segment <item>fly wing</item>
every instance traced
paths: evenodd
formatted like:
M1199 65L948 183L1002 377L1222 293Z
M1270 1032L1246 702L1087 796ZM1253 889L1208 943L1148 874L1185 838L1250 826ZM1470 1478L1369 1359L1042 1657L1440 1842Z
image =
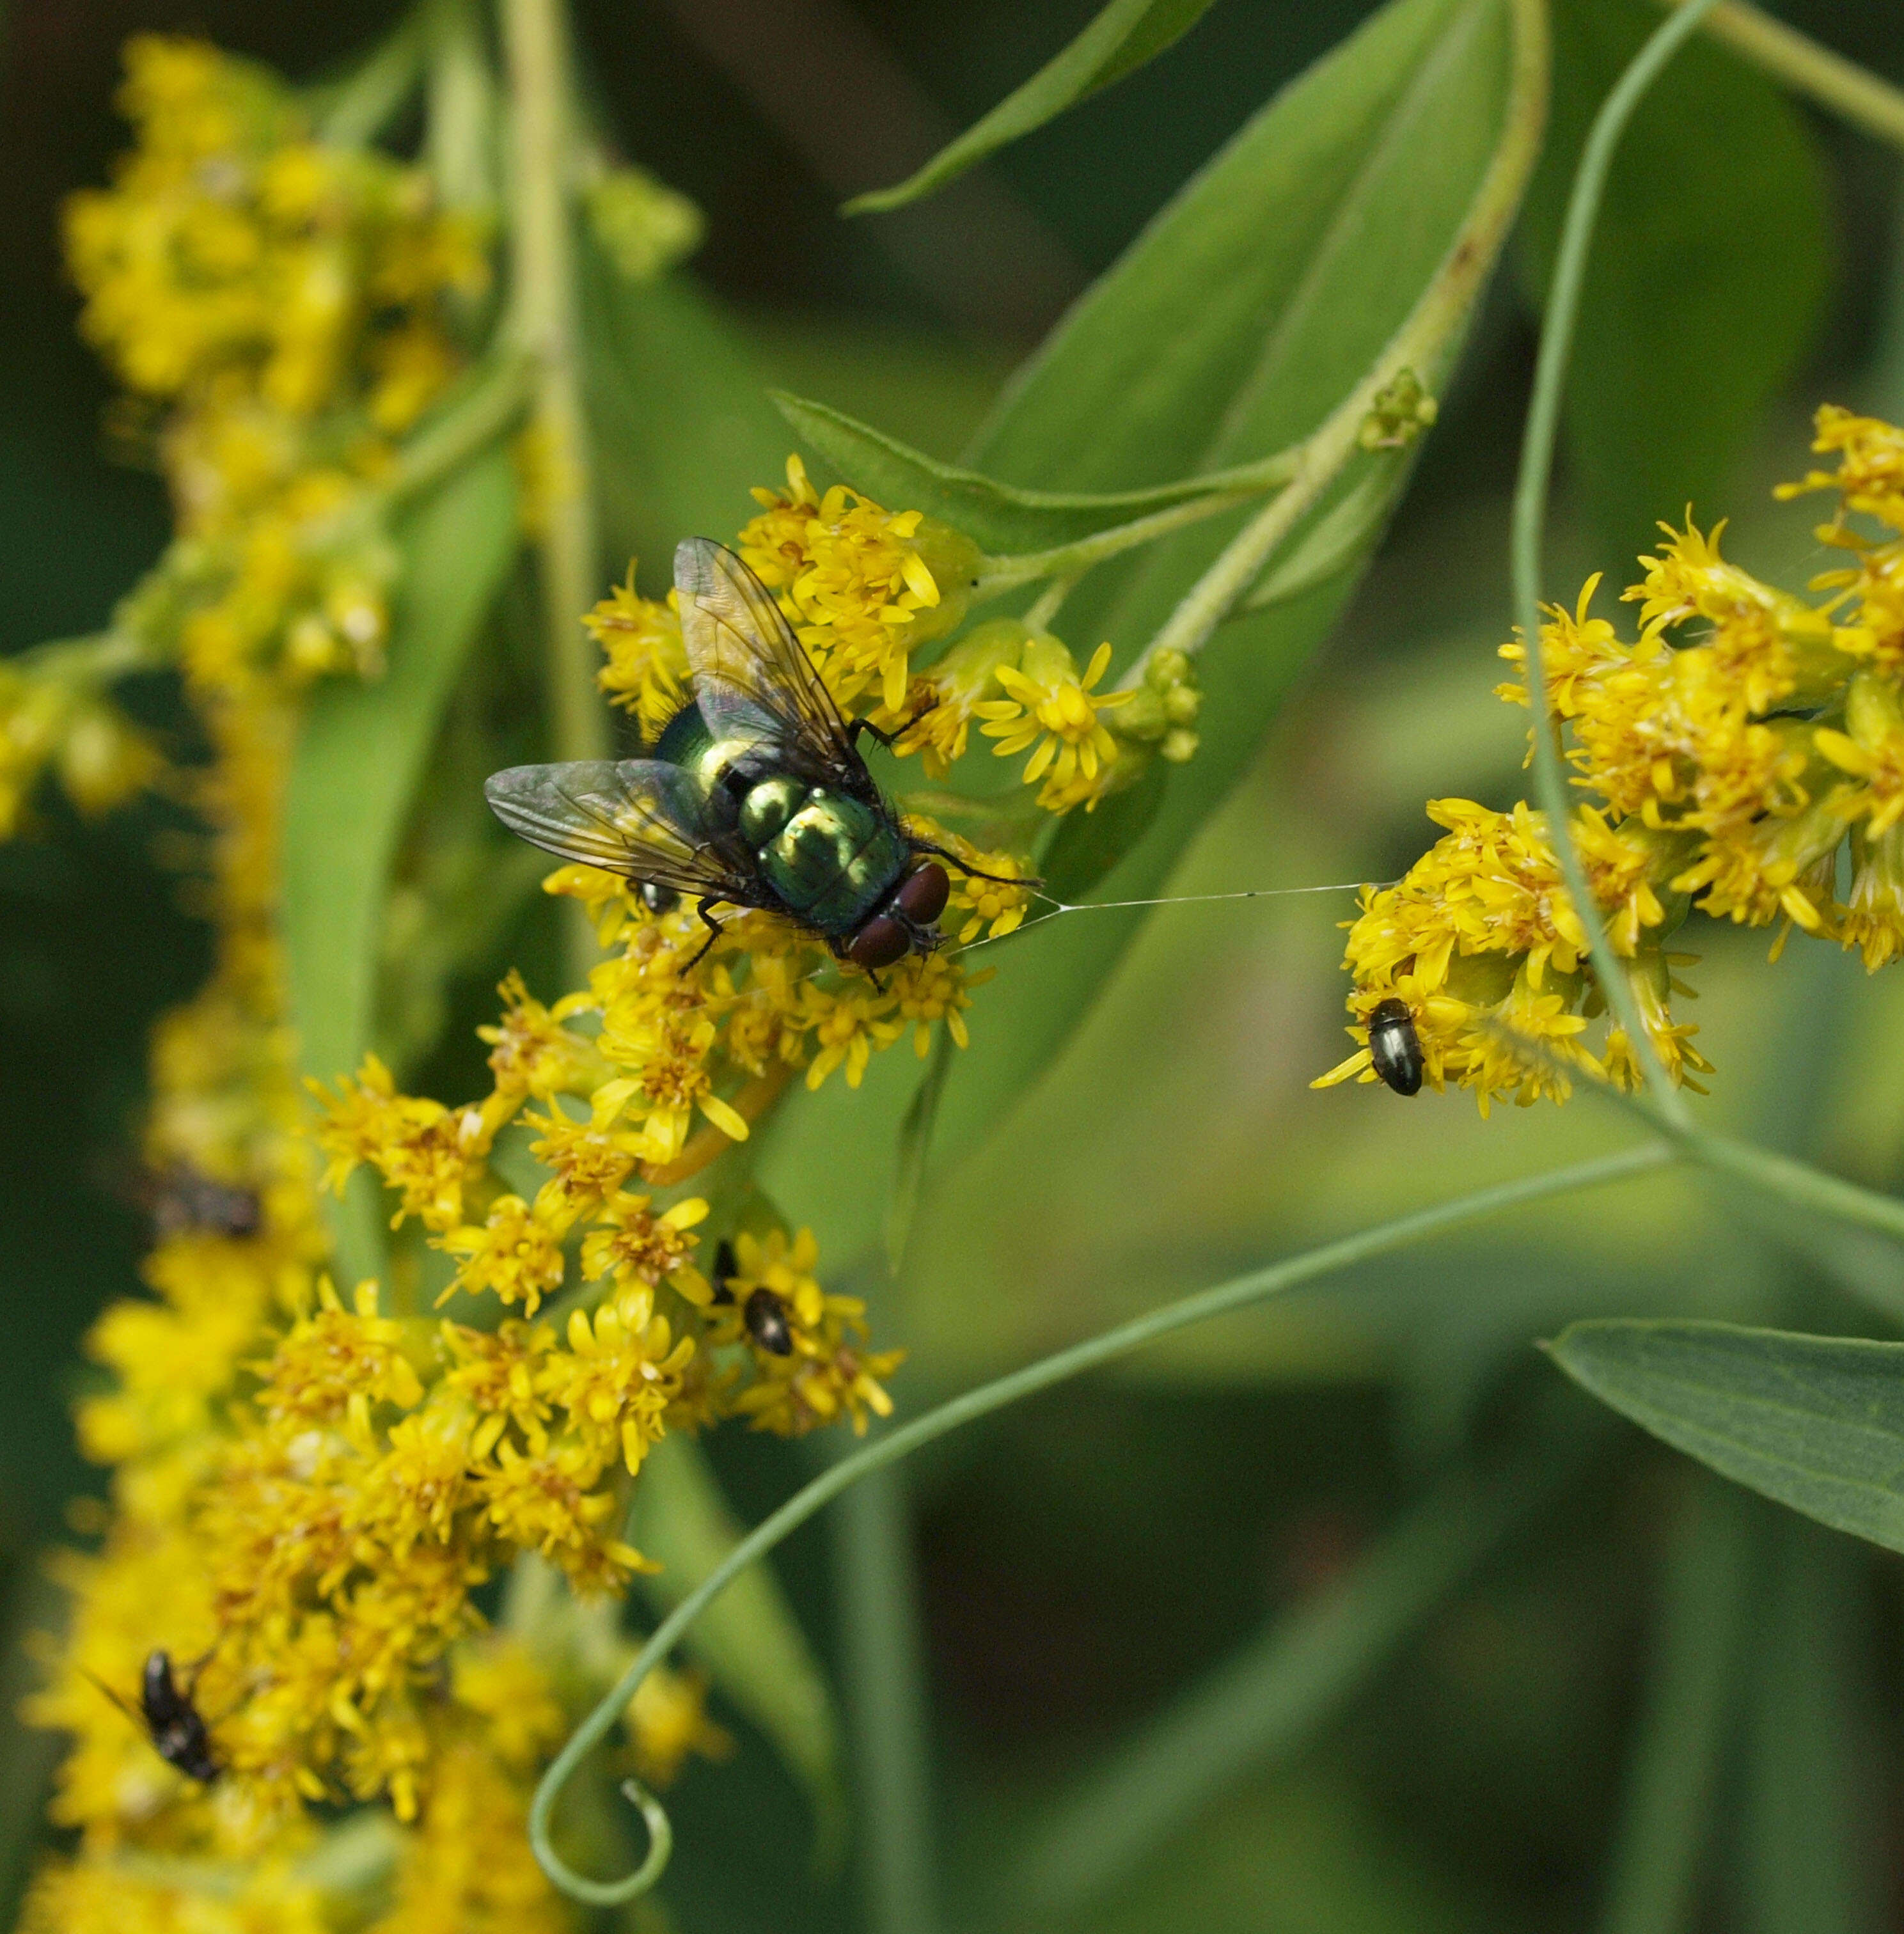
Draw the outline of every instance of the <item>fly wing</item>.
M658 761L631 760L517 767L498 773L486 781L485 796L499 820L520 838L560 858L697 896L748 907L770 903L738 855L706 836L705 795L698 781L682 768Z
M836 705L769 590L739 556L710 539L684 540L675 553L675 579L684 638L699 705L716 739L750 740L776 747L783 763L804 776L826 779L863 797L875 796L872 782Z

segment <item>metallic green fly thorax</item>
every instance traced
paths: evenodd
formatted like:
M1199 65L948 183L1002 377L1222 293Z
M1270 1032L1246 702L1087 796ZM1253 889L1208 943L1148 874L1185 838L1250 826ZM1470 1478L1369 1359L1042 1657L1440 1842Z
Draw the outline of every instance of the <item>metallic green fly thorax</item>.
M759 854L763 870L789 906L824 932L850 932L887 896L908 868L911 854L903 835L890 819L856 800L816 789Z
M777 895L797 917L828 934L851 932L890 891L910 862L910 848L889 814L842 793L772 768L770 749L758 741L716 737L697 704L690 702L664 728L655 749L658 759L687 772L714 801L731 811L733 828ZM712 832L729 814L718 808L708 814Z

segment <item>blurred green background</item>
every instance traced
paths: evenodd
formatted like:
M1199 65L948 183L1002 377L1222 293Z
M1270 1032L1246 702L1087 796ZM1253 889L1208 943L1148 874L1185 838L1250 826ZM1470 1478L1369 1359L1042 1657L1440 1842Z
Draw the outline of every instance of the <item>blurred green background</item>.
M1898 1583L1893 1563L1702 1494L1689 1472L1567 1393L1529 1345L1577 1315L1677 1312L1885 1334L1904 1314L1904 1266L1857 1249L1828 1278L1762 1244L1737 1205L1673 1178L1534 1210L1169 1344L941 1446L911 1475L947 1893L977 1912L1026 1859L1070 1870L1038 1919L1119 1929L1638 1929L1695 1924L1645 1836L1671 1805L1709 1809L1711 1832L1689 1835L1713 1925L1850 1930L1899 1918ZM577 10L586 70L630 155L701 203L709 233L693 267L774 381L953 456L1018 357L1227 134L1369 10L1349 0L1226 0L1169 56L917 210L850 224L833 212L845 194L899 177L1047 56L1089 16L1088 0L927 7L896 0L592 0ZM927 1206L904 1286L884 1291L876 1324L914 1351L898 1390L906 1410L1175 1294L1435 1197L1618 1144L1622 1122L1589 1102L1478 1121L1470 1098L1306 1087L1342 1053L1338 898L1324 896L1163 911L1062 1063L993 1146ZM1655 517L1733 515L1730 552L1795 589L1821 564L1806 505L1774 506L1770 484L1801 472L1815 402L1904 411L1904 273L1897 161L1699 48L1640 123L1610 210L1575 381L1549 590L1569 599L1590 570L1620 585ZM206 940L150 862L155 812L84 827L50 804L41 838L0 846L1 1569L16 1631L37 1600L35 1556L89 1484L66 1423L86 1324L136 1282L143 1225L128 1193L147 1026L203 972ZM1505 516L1541 282L1565 173L1546 170L1399 519L1340 632L1177 881L1186 893L1393 876L1429 842L1424 797L1517 798L1526 716L1489 697L1506 627ZM107 386L77 339L56 243L57 207L125 142L110 104L127 35L188 30L315 79L386 26L392 10L359 0L315 12L237 0L35 0L9 14L0 83L0 648L94 628L162 545L167 520L158 481L109 461L99 425ZM1904 1158L1904 987L1801 943L1771 969L1763 935L1690 929L1716 1116L1887 1187ZM670 1906L686 1930L855 1926L853 1876L812 1872L802 1801L752 1739L734 1762L691 1769L677 1794ZM1075 1782L1205 1679L1268 1658L1218 1702L1258 1722L1220 1778L1179 1779L1175 1812L1083 1812ZM1586 0L1561 10L1556 152L1565 158L1645 9ZM1723 1722L1687 1700L1698 1592L1757 1565L1816 1581L1817 1601L1739 1588ZM1879 71L1904 80L1904 14L1864 0L1814 0L1785 17ZM712 1449L738 1510L758 1517L808 1471L802 1449L730 1433ZM0 1800L17 1873L45 1752L5 1720ZM782 1573L823 1643L835 1627L824 1526L787 1548ZM1363 1625L1341 1611L1292 1665L1278 1619L1374 1578ZM177 694L156 680L140 703L182 736ZM1707 1734L1719 1741L1701 1778L1671 1776Z

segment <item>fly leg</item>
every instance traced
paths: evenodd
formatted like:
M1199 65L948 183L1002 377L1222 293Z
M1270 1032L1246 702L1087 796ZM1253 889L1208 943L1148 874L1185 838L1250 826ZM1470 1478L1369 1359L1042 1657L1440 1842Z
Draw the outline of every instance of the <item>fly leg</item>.
M710 905L725 902L712 902L703 899L697 902L697 910L701 920L709 930L708 937L683 971L690 972L704 958L725 930L725 923L716 919L709 911Z
M1031 876L1011 877L990 874L974 866L947 849L933 842L914 839L910 842L913 851L946 860L954 868L967 876L987 880L995 883L1034 889L1043 887L1043 879Z
M869 734L883 747L890 750L898 734L887 731L873 724L869 719L862 717L853 719L848 726L848 737L857 749L859 736L862 732Z

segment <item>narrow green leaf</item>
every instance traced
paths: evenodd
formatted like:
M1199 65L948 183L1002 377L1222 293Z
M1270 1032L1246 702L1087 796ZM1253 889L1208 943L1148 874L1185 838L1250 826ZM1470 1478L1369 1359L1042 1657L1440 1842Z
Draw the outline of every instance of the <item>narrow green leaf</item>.
M1027 1925L1065 1920L1103 1896L1231 1785L1308 1744L1510 1533L1575 1474L1600 1435L1574 1420L1524 1450L1510 1466L1482 1478L1465 1470L1448 1478L1336 1581L1272 1622L1264 1632L1172 1704L1055 1809L1015 1881L1012 1899L1028 1909Z
M1649 1685L1613 1845L1602 1934L1682 1934L1697 1925L1698 1889L1713 1824L1714 1803L1728 1730L1742 1688L1746 1617L1758 1583L1764 1507L1702 1475L1669 1556Z
M1261 489L1277 474L1274 467L1258 465L1226 474L1190 478L1136 491L1071 493L1021 489L926 456L893 438L823 404L775 391L773 401L801 439L848 482L884 505L920 510L964 532L987 554L1000 556L1043 552L1127 525L1160 511L1241 489Z
M1212 0L1111 0L1079 35L1040 71L906 180L889 188L860 195L845 205L845 214L881 212L904 206L944 186L991 155L1146 63L1188 31L1208 9Z
M1565 432L1575 476L1615 559L1651 546L1658 519L1681 519L1690 501L1704 523L1723 513L1734 471L1761 417L1810 342L1830 282L1831 221L1826 173L1802 115L1770 80L1710 40L1696 38L1675 56L1637 111L1615 160L1597 227L1568 386ZM1554 9L1556 71L1553 128L1527 203L1523 262L1534 291L1545 292L1567 197L1586 131L1604 97L1659 18L1650 0L1559 0Z
M826 1679L773 1572L764 1562L742 1573L696 1621L686 1643L727 1698L769 1738L810 1796L823 1847L835 1844L844 1824L837 1719ZM666 1438L649 1453L635 1493L628 1535L638 1548L664 1568L640 1581L651 1602L662 1613L671 1609L713 1571L741 1537L703 1453L692 1441L676 1433Z
M1584 1387L1653 1433L1727 1476L1825 1524L1895 1550L1904 1550L1904 1344L1814 1336L1707 1322L1607 1320L1571 1325L1550 1348L1558 1363Z
M1126 491L1259 462L1311 433L1357 385L1408 314L1452 247L1503 134L1514 65L1505 0L1396 0L1265 107L1179 194L1023 370L966 462L986 475L1052 491ZM1197 757L1165 775L1156 817L1094 889L1107 899L1153 897L1192 837L1247 767L1285 693L1336 619L1363 559L1351 550L1337 572L1296 597L1225 626L1199 661L1206 696ZM1072 1038L1143 920L1134 910L1051 921L1001 951L1000 972L974 1007L972 1050L957 1057L941 1113L935 1166L969 1152ZM890 1148L912 1090L891 1055L877 1059L857 1095L837 1085L798 1103L763 1158L767 1185L812 1220L825 1252L846 1258L876 1240ZM1239 509L1209 519L1084 578L1059 615L1057 630L1084 654L1106 637L1128 664L1228 541L1247 512ZM1310 520L1318 524L1377 467L1387 468L1391 502L1407 472L1372 456L1352 463ZM954 773L955 786L996 785L996 767L975 758ZM1445 379L1438 368L1417 372L1432 390Z
M931 1049L929 1059L901 1128L884 1232L889 1272L896 1277L902 1266L922 1188L933 1132L955 1046L947 1031L941 1029Z
M381 908L393 854L449 692L514 553L517 502L512 465L499 449L475 459L405 514L396 534L403 563L386 676L372 685L339 681L321 688L309 702L288 785L285 833L285 936L292 1007L303 1071L326 1081L355 1070L370 1039ZM376 1219L360 1210L339 1222L339 1265L347 1277L375 1273Z
M1863 1559L1856 1550L1789 1517L1770 1527L1764 1589L1754 1610L1755 1646L1749 1679L1754 1697L1746 1739L1740 1844L1730 1868L1737 1924L1750 1934L1876 1934L1888 1918L1879 1906L1883 1869L1870 1797L1882 1778L1863 1730L1863 1717L1883 1696L1869 1670Z

